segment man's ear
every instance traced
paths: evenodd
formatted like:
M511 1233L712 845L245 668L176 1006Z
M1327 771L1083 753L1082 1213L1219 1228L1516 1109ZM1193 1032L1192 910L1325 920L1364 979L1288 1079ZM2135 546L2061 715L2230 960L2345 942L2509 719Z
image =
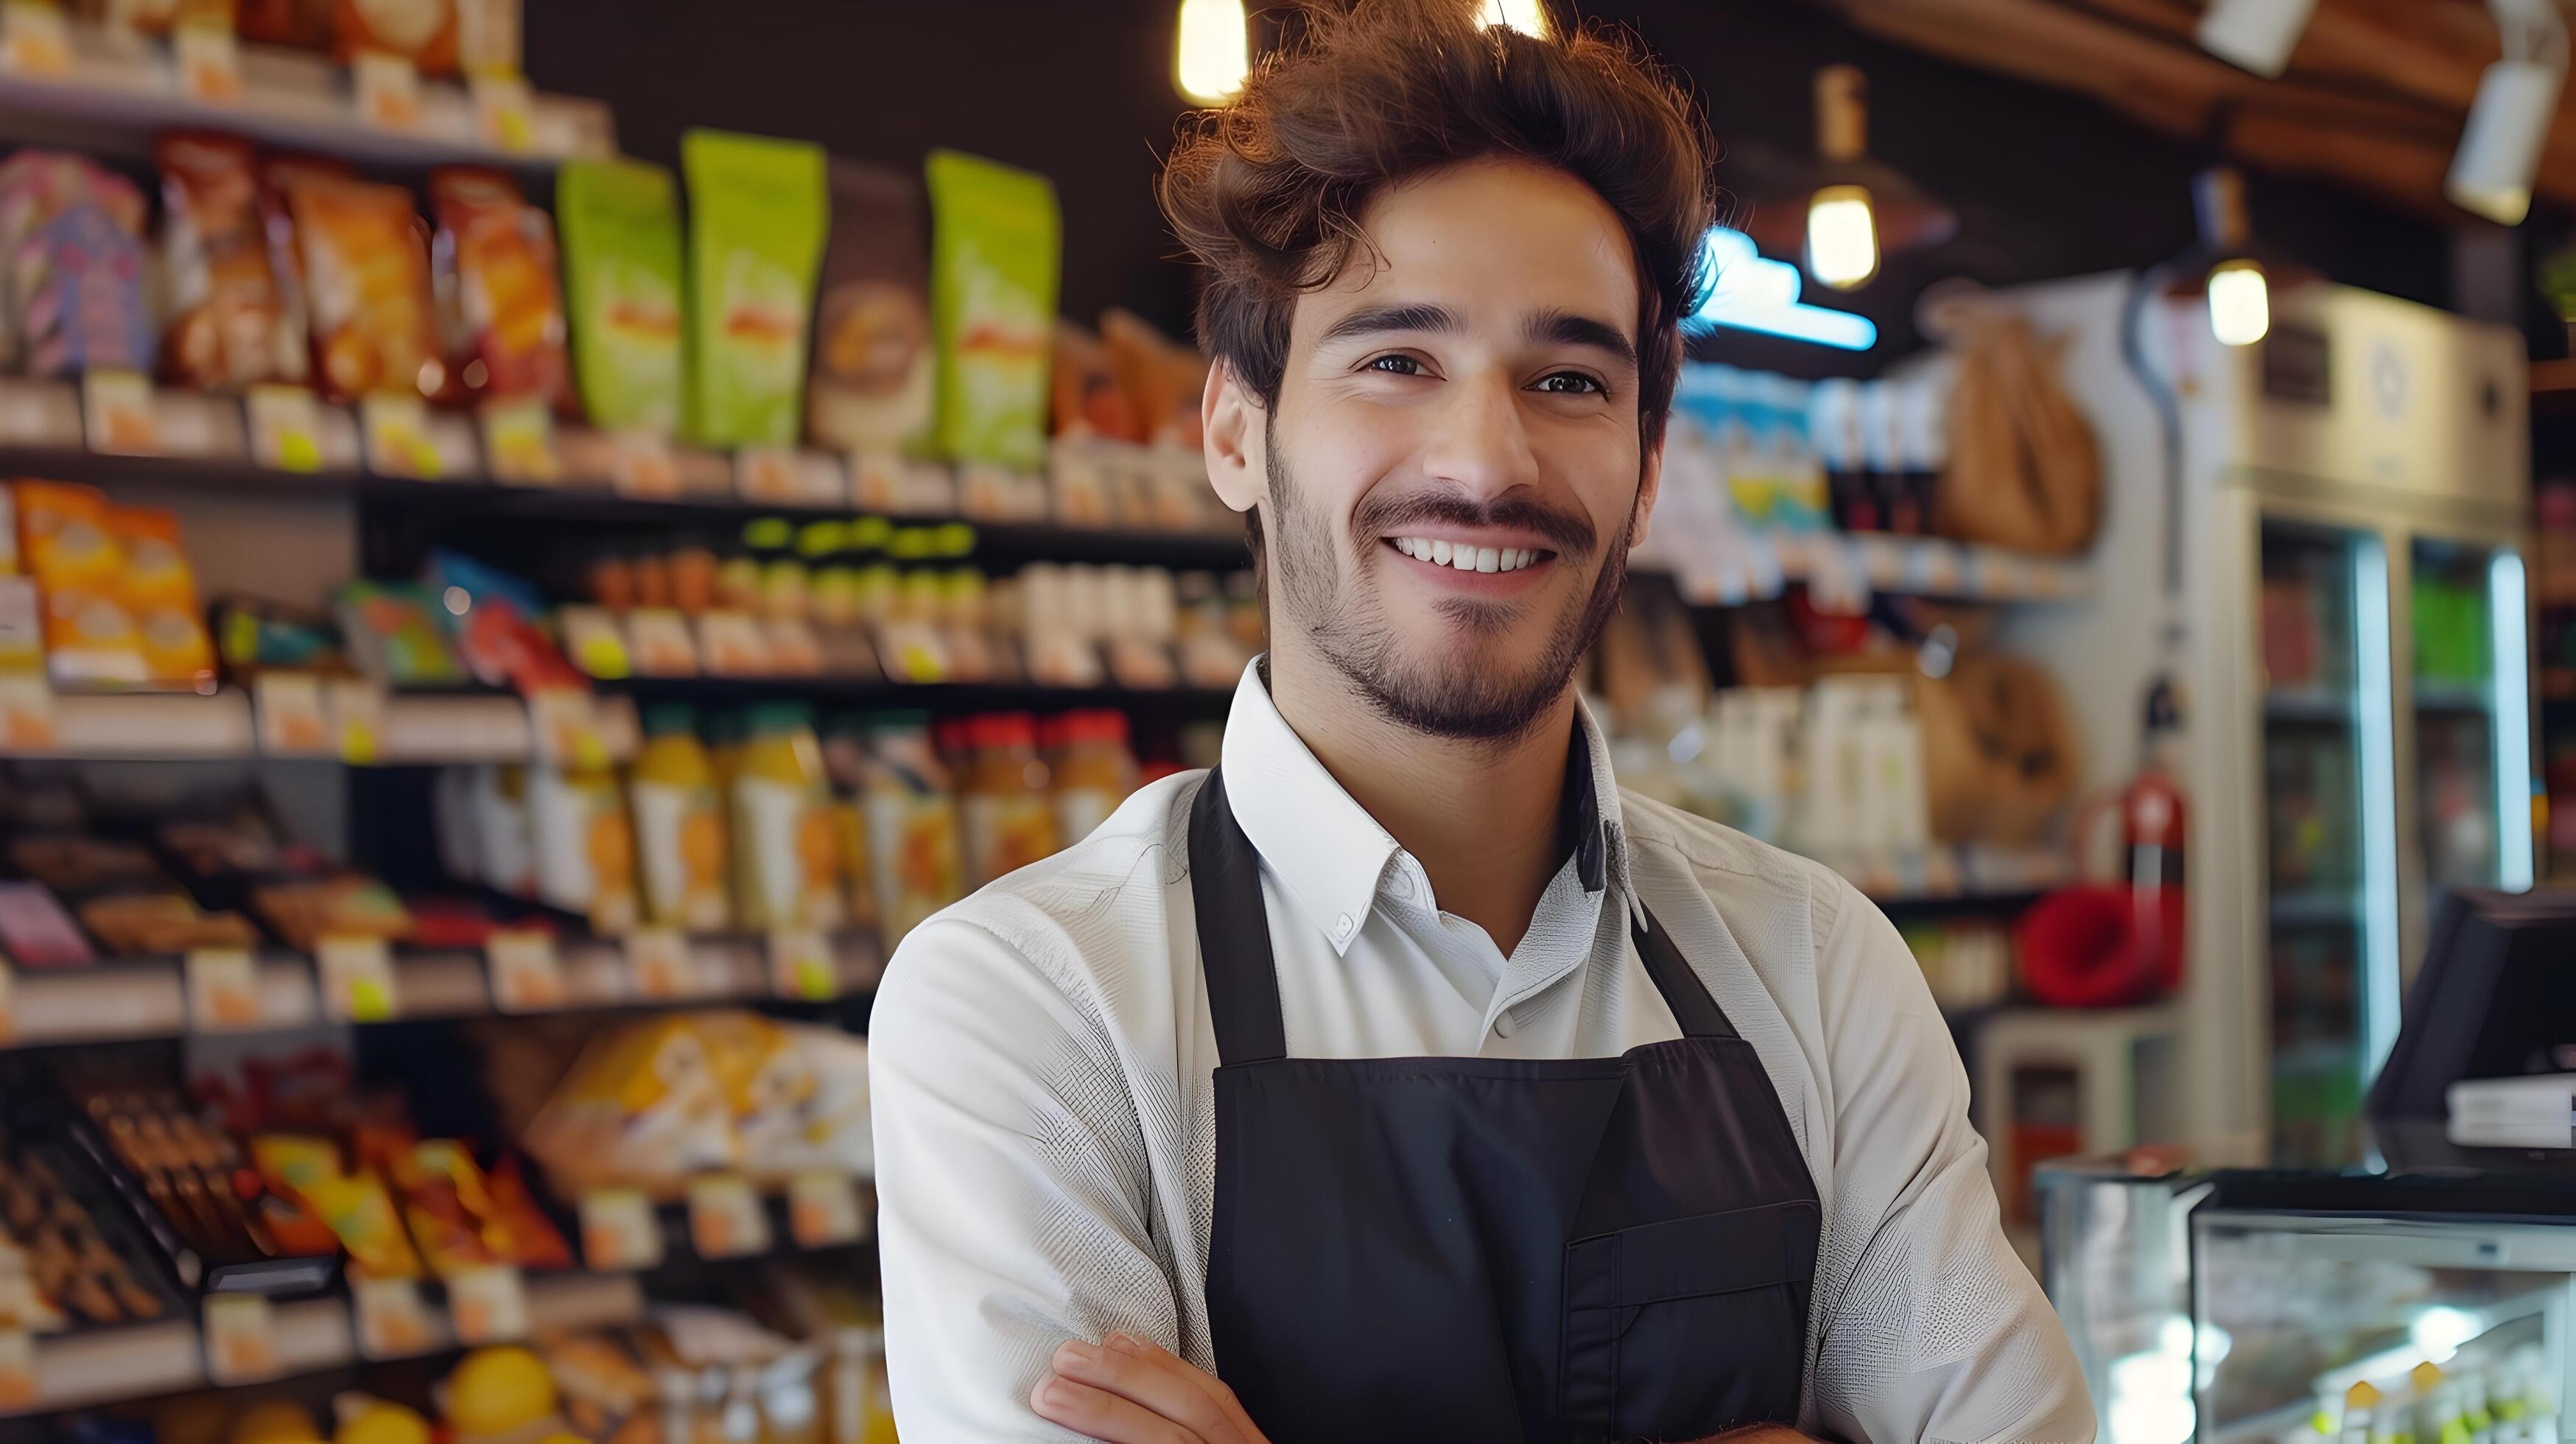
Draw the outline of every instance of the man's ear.
M1203 445L1204 457L1212 486L1225 505L1237 512L1251 511L1264 493L1266 470L1264 411L1257 397L1253 396L1230 364L1222 358L1213 361L1202 399Z
M1668 431L1658 435L1641 457L1639 484L1628 541L1631 550L1644 542L1648 532L1649 520L1659 489Z

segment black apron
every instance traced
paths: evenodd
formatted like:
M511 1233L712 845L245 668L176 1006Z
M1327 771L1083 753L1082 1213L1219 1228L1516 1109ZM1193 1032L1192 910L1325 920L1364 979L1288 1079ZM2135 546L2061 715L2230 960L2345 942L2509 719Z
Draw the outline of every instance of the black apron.
M1217 1370L1273 1444L1519 1440L1540 1444L1639 1439L1692 1441L1755 1422L1796 1422L1820 1216L1819 1198L1768 1074L1658 925L1632 928L1639 955L1686 1036L1610 1058L1562 1061L1413 1058L1338 1060L1288 1058L1257 860L1211 771L1192 809L1190 847L1196 922L1222 1066L1215 1073L1217 1168L1207 1299Z

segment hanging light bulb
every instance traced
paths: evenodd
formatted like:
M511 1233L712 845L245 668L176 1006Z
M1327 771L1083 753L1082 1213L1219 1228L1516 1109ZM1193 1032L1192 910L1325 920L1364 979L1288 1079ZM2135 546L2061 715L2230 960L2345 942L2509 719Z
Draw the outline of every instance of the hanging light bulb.
M2210 272L2206 285L2206 299L2213 336L2223 344L2240 348L2263 340L2269 329L2268 283L2261 265L2253 260L2240 258L2222 262Z
M2212 333L2223 344L2239 347L2260 342L2269 330L2269 284L2262 266L2247 253L2251 248L2250 217L2241 173L2222 165L2197 174L2194 184L2195 213L2202 255L2221 256L2207 276L2204 290Z
M1550 27L1543 0L1482 0L1479 13L1479 24L1484 27L1502 26L1542 40L1550 37Z
M1821 284L1838 289L1855 289L1878 273L1880 258L1877 222L1869 190L1860 185L1846 183L1821 186L1810 196L1805 247L1808 272ZM1859 71L1850 65L1833 65L1820 70L1815 77L1818 148L1827 171L1859 161L1866 148L1866 82Z
M1243 0L1182 0L1179 17L1176 69L1177 86L1184 96L1203 105L1219 105L1240 92L1250 68L1248 27Z

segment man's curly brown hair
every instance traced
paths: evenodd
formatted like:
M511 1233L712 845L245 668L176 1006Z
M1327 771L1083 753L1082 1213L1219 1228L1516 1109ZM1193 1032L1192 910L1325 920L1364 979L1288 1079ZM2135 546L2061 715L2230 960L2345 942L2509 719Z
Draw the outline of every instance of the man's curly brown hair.
M1619 31L1589 25L1551 40L1477 22L1473 0L1360 0L1351 8L1306 4L1299 39L1262 59L1236 101L1186 117L1158 184L1162 207L1180 239L1208 270L1197 313L1198 339L1269 407L1278 401L1297 295L1332 284L1365 241L1356 219L1372 197L1390 185L1468 161L1509 156L1562 170L1587 183L1617 214L1631 242L1639 281L1640 426L1649 449L1661 439L1682 356L1678 329L1706 286L1702 243L1716 216L1705 124L1681 86Z

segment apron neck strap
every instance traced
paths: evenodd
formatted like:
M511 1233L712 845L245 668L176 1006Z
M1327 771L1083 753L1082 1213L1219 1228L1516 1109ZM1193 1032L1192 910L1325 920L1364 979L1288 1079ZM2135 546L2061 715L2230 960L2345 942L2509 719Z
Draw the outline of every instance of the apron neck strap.
M1287 1056L1277 972L1260 884L1258 856L1230 809L1220 769L1210 770L1192 805L1188 842L1195 921L1221 1063L1228 1065L1278 1060ZM1741 1036L1667 934L1640 902L1630 930L1641 960L1686 1037L1731 1039Z

